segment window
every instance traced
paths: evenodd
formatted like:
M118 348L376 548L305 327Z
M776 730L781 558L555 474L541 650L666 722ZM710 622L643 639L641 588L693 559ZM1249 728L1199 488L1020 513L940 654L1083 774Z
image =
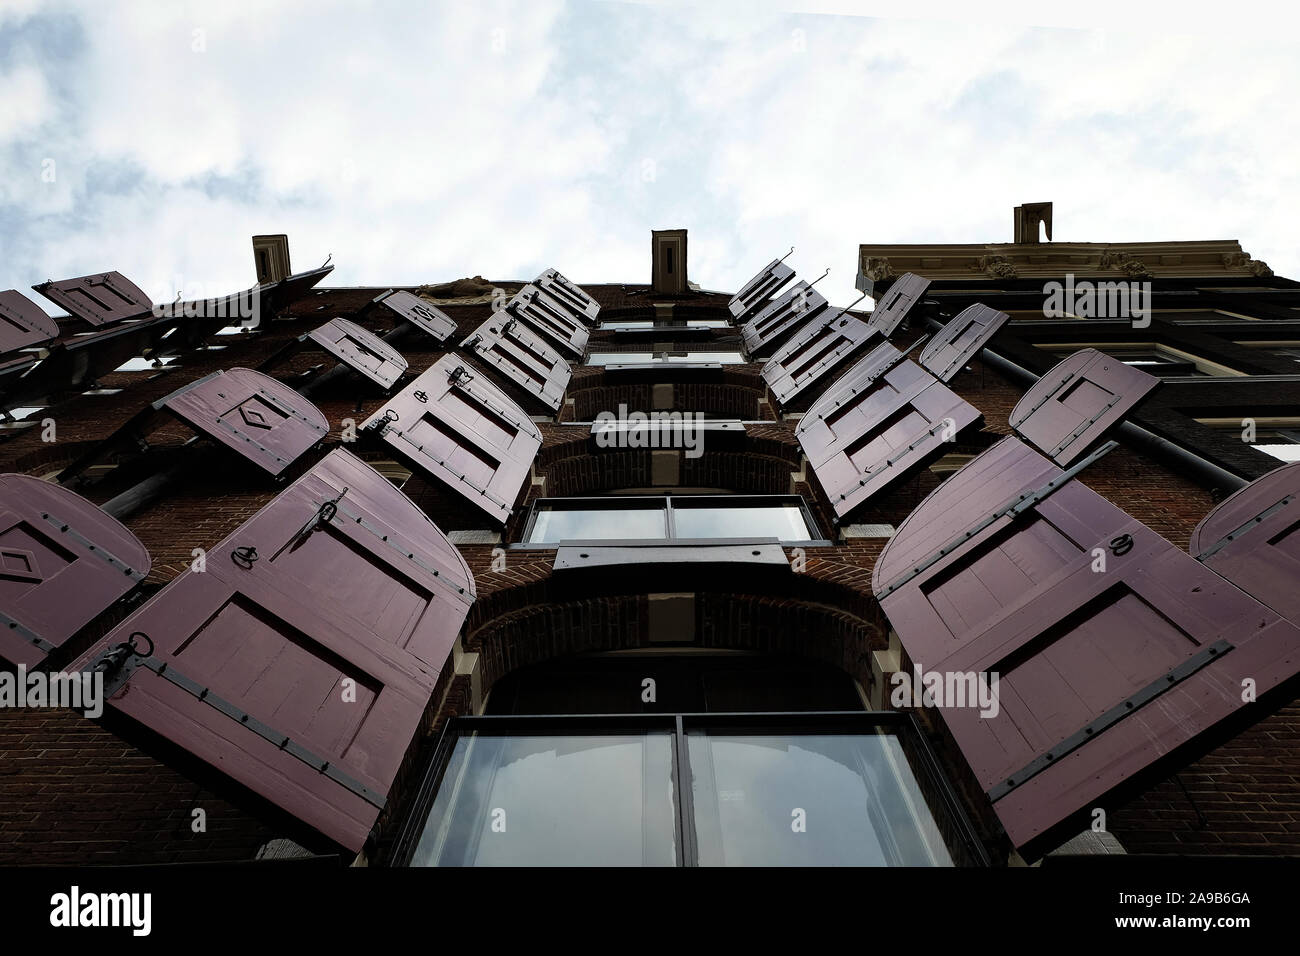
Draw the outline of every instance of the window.
M747 360L739 351L685 351L593 352L588 355L587 365L613 367L628 365L657 364L685 364L700 363L743 364Z
M661 322L654 320L612 319L601 321L599 325L600 330L617 331L631 331L654 330L672 331L686 329L718 329L731 327L726 319L690 319L679 322Z
M1102 342L1098 343L1061 343L1039 344L1035 346L1061 359L1067 358L1079 349L1094 348L1158 377L1212 376L1217 377L1242 376L1242 372L1182 350L1154 342Z
M644 496L548 499L537 499L520 543L527 545L552 546L564 541L661 540L691 540L747 538L774 538L787 543L806 543L818 539L817 525L799 496L781 495L763 496L693 495L689 496Z
M450 720L393 858L400 865L428 866L561 865L616 866L778 865L943 866L981 862L980 851L911 718L899 713L815 713L799 714L666 714L560 717L460 717Z
M1284 462L1300 462L1300 418L1257 418L1244 415L1232 418L1197 418L1198 422L1235 439L1243 441L1258 451ZM1254 421L1253 433L1245 426L1247 421Z

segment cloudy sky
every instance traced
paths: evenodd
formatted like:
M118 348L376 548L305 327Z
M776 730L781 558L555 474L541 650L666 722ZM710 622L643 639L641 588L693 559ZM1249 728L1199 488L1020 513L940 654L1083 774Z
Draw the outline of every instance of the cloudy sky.
M703 4L518 0L428 3L285 0L198 2L0 0L0 289L117 268L158 298L232 291L253 282L250 234L288 232L295 269L312 268L333 254L336 285L415 284L478 274L494 279L527 278L552 264L577 281L648 281L651 228L690 229L690 276L705 288L733 289L766 261L796 247L791 263L806 276L833 270L820 287L839 305L851 301L857 243L1009 241L1014 204L1054 200L1056 240L1234 239L1281 274L1300 277L1299 30L1286 5L1191 3L1151 6L1100 0L1069 14L1028 3L745 2Z

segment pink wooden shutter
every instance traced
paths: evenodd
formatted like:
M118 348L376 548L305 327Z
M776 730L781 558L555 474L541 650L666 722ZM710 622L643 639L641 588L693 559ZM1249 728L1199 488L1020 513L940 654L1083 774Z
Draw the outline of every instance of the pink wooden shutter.
M807 283L801 281L757 313L741 328L743 347L751 355L775 345L804 324L822 316L824 322L830 320L835 313L828 309L828 301Z
M533 284L556 300L572 310L587 324L594 324L601 308L591 296L553 268L543 272L535 279Z
M449 354L438 361L363 424L363 429L371 429L398 454L415 467L447 484L497 521L504 523L518 498L541 443L541 433L525 413L474 366Z
M789 407L801 393L811 394L817 383L828 384L832 372L848 360L861 348L878 341L879 331L858 319L845 313L824 326L815 319L808 323L780 348L763 367L762 376L781 407Z
M32 301L16 290L0 291L0 356L20 349L43 344L58 336L59 330L57 323Z
M408 291L395 291L385 296L380 300L382 305L390 309L403 319L410 322L440 342L449 337L456 329L456 322L440 309Z
M308 333L307 337L354 370L386 389L391 388L406 370L408 366L406 359L378 336L345 319L333 318L328 323Z
M70 315L96 326L105 325L128 318L140 317L149 312L152 306L151 300L144 292L117 271L63 280L46 282L33 288L45 297L66 310Z
M1009 316L982 304L977 303L967 308L951 319L927 344L920 357L920 364L943 382L950 381L1008 320Z
M842 518L874 494L939 453L958 432L981 418L979 412L887 343L883 344L841 377L801 418L796 435L838 517Z
M506 303L504 310L512 317L517 318L532 331L546 341L557 351L579 360L585 353L589 337L587 328L572 312L531 284L524 287Z
M1300 624L1300 462L1285 465L1261 477L1220 502L1198 525L1191 538L1190 551L1198 559L1234 584L1294 623Z
M461 343L462 347L472 349L493 371L535 397L546 408L557 411L563 402L564 394L571 376L570 366L561 356L517 318L498 315L479 326L470 337Z
M208 553L204 572L186 571L77 662L80 669L92 668L109 650L135 634L143 654L106 673L107 707L160 734L348 849L361 849L422 721L435 686L474 596L472 579L460 555L435 526L392 485L349 452L339 448Z
M1159 384L1159 379L1089 347L1069 356L1046 373L1025 393L1010 415L1009 423L1016 432L1058 464L1067 465L1083 454Z
M36 666L147 575L152 564L147 550L129 530L85 499L60 486L24 475L0 474L0 656L15 665Z
M771 297L785 285L794 274L794 270L780 260L773 260L743 286L727 303L734 322L741 323L747 321L758 309L763 308Z
M312 403L289 387L261 373L249 369L235 368L214 373L173 392L158 403L193 428L226 445L273 475L277 475L329 433L329 422Z
M886 338L891 336L916 303L920 300L930 285L930 280L912 273L906 273L894 281L880 299L876 308L870 315L868 323L879 331Z
M1300 669L1300 630L1234 587L1019 441L1008 437L979 456L932 493L901 525L875 565L872 586L913 664L930 673L999 674L999 711L983 718L980 709L944 700L941 715L1016 846L1032 845L1078 811L1099 804L1112 789L1242 707L1242 678L1255 678L1261 694Z

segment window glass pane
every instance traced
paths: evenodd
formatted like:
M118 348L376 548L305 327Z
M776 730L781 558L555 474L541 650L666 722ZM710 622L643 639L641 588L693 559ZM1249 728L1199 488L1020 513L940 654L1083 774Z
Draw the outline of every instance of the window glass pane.
M557 508L538 506L534 523L528 538L528 543L553 543L565 540L642 539L662 539L666 537L666 518L662 500L650 501L650 507L601 507Z
M802 509L795 503L769 504L754 506L728 506L720 503L715 505L688 503L679 499L673 499L675 537L683 538L775 537L785 541L800 541L812 539Z
M475 733L459 737L411 862L416 866L641 866L674 865L677 859L673 792L672 733L661 732L641 734L586 735L499 735Z
M631 364L667 364L698 363L743 364L746 360L739 351L687 351L665 353L643 352L590 352L587 361L587 365L600 366Z
M586 364L594 366L601 366L613 364L637 364L653 362L655 354L651 352L590 352Z
M921 866L954 864L897 738L887 734L719 734L692 732L688 736L696 833L701 865L900 865Z

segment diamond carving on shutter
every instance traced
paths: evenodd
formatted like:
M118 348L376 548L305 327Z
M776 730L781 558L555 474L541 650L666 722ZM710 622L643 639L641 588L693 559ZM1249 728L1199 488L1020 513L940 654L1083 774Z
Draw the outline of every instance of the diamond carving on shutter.
M1046 373L1026 392L1009 417L1009 423L1018 434L1059 464L1067 465L1086 452L1159 384L1159 379L1089 347L1069 356Z
M765 307L769 299L779 291L794 275L794 270L779 259L771 262L745 284L728 302L729 310L735 322L742 323L746 321L758 310Z
M857 506L915 468L936 457L958 432L981 419L979 411L885 342L846 373L816 401L800 421L795 433L838 517L843 518Z
M13 289L0 292L0 356L20 349L43 344L58 336L59 330L57 323L38 306L20 292Z
M741 330L744 348L751 355L775 345L805 323L813 320L827 309L828 301L805 281L800 281L780 297L759 311Z
M799 396L819 381L829 381L831 373L850 358L860 348L873 342L880 334L875 328L845 313L824 326L814 320L808 323L780 348L763 367L762 376L782 408L788 406Z
M536 278L533 284L579 316L588 324L594 324L600 311L600 307L594 298L554 269L547 269Z
M1299 462L1285 465L1263 476L1224 499L1198 524L1191 537L1190 550L1200 561L1234 584L1294 623L1300 624L1300 466Z
M505 304L504 311L516 318L558 351L574 359L581 359L585 352L589 337L588 329L565 307L532 284L525 286Z
M50 281L33 287L37 292L67 311L70 316L81 319L94 326L100 326L130 318L140 317L150 312L153 303L144 292L118 272L109 272L58 281Z
M968 307L951 319L929 342L920 357L920 364L943 382L949 382L979 350L984 346L1010 317L1006 314L979 303Z
M403 291L394 291L380 300L382 304L390 309L403 319L411 323L440 342L449 337L456 329L456 322L443 311L432 304L409 292Z
M471 349L496 372L534 396L547 408L559 410L571 375L570 365L516 317L498 315L479 326L472 335L462 343L462 347Z
M1066 472L1016 438L1006 438L973 460L925 499L891 537L873 571L873 587L912 664L931 674L999 674L997 714L948 699L938 710L1015 845L1040 850L1064 833L1053 828L1103 799L1114 788L1241 708L1242 678L1254 678L1262 694L1300 669L1300 631L1072 477L1096 452ZM1106 570L1094 571L1100 550Z
M372 430L400 456L414 467L442 481L502 524L507 520L523 486L542 440L536 425L476 367L449 354L438 361L363 424L363 429Z
M0 657L15 665L36 666L147 575L152 564L148 551L129 530L85 499L60 486L25 475L0 474Z
M870 315L868 323L879 330L882 335L887 338L892 335L913 307L923 296L930 284L930 280L912 273L906 273L892 283Z
M379 337L348 320L334 317L327 323L311 332L306 336L348 366L385 389L391 388L406 370L409 365L404 357Z
M156 732L349 850L361 850L422 722L439 676L474 597L473 579L455 547L402 493L349 451L338 449L208 553L205 572L185 571L78 661L78 669L92 669L105 652L136 634L143 655L105 673L106 707Z
M157 403L197 430L231 448L273 475L277 475L300 456L328 435L329 425L325 417L312 403L289 387L259 372L241 367L213 373L172 393Z

